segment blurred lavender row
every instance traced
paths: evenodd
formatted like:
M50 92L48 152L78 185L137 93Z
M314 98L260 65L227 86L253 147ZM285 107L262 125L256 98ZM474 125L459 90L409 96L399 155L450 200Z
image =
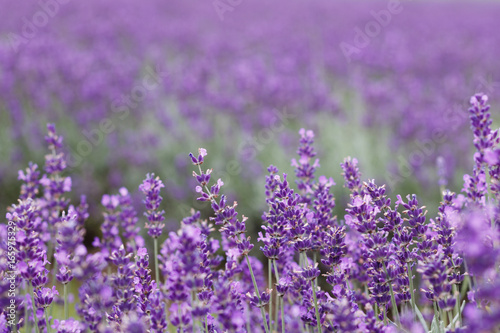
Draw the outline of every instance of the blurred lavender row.
M142 1L37 1L15 2L0 0L0 6L5 14L0 24L0 158L0 185L7 189L16 183L14 171L30 160L43 159L41 138L47 121L55 122L66 139L68 161L78 193L101 194L128 181L137 184L137 176L154 169L176 174L185 169L185 161L177 155L183 150L214 144L227 160L237 160L238 180L247 185L255 176L265 174L265 163L256 158L262 152L270 154L263 129L271 129L272 139L293 152L293 135L301 126L320 132L330 131L328 125L355 122L362 128L388 131L387 138L372 137L382 147L404 155L412 171L424 185L436 174L435 163L438 156L445 157L444 175L451 181L458 170L471 169L467 157L472 150L468 128L467 100L462 97L481 91L498 100L500 35L491 32L499 30L500 5L488 2L469 3L403 2L396 6L387 1L355 2L321 0L313 3L300 1L235 1L225 7L216 6L218 2ZM408 167L393 155L382 165L397 177L405 178L401 169ZM181 176L177 183L166 184L178 188L177 199L188 198ZM345 140L368 135L357 127ZM11 202L16 192L7 190L0 199ZM167 162L177 166L177 170L164 171ZM182 142L190 148L175 148L177 142Z

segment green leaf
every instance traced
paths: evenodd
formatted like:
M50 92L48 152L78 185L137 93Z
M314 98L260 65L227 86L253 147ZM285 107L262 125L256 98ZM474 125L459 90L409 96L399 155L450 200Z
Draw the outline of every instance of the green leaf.
M429 330L428 326L423 316L418 308L418 306L415 306L416 313L417 317L422 325L426 332L430 331Z

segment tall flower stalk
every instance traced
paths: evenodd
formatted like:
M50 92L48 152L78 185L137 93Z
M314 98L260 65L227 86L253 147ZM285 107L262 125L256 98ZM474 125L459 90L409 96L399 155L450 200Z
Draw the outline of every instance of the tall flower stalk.
M159 275L158 254L158 237L160 237L164 226L164 210L159 210L160 204L163 199L160 194L160 191L164 186L163 182L153 174L148 174L146 178L138 188L147 196L144 202L147 210L144 214L148 220L145 227L148 229L148 234L153 238L154 244L155 275L157 284L160 283Z
M200 195L197 200L210 202L216 216L210 218L215 224L220 226L219 229L230 243L233 249L238 251L240 255L245 257L254 288L255 293L254 297L259 301L255 305L260 307L264 328L266 333L270 332L269 326L263 306L269 302L269 298L266 292L260 294L250 260L248 255L254 245L250 242L250 237L245 238L246 229L245 224L247 219L244 215L240 221L237 217L238 214L235 209L237 205L236 201L233 205L226 205L226 196L222 194L218 202L220 187L224 184L220 178L209 189L208 185L211 177L212 169L203 171L201 167L207 154L206 149L200 148L197 158L191 152L189 155L193 164L198 167L199 174L193 171L193 175L199 184L196 188L196 192ZM265 301L263 295L267 298Z

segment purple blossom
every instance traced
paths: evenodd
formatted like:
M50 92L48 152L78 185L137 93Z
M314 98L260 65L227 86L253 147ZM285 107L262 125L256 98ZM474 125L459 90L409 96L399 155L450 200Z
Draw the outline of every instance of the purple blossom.
M149 257L146 248L140 248L137 250L136 261L136 268L134 272L134 283L136 295L135 295L137 302L138 310L139 314L143 316L147 314L149 310L149 297L153 291L154 286L151 277L151 270L148 268L149 264Z
M24 173L21 169L18 172L18 180L22 180L24 182L21 186L21 193L19 199L24 200L30 198L34 198L38 195L40 182L39 183L39 179L40 171L37 170L38 166L30 162L28 167Z
M424 279L428 281L429 286L429 290L423 290L424 293L429 300L436 302L440 309L444 311L451 311L455 306L456 299L452 294L452 282L449 281L448 276L450 273L450 269L446 263L447 259L442 256L442 253L439 253L427 259L425 263L419 263L418 272L422 273Z
M136 271L135 264L131 261L132 253L127 253L123 245L119 249L112 252L108 260L117 267L117 271L110 276L110 283L113 288L114 305L117 307L117 311L125 313L135 308L134 285L134 271Z
M357 168L358 160L355 158L347 157L341 165L343 171L342 175L345 180L345 187L349 189L354 194L352 195L357 195L361 185L361 174L358 167Z
M299 191L303 198L304 202L309 203L310 201L310 196L313 192L312 187L315 178L314 173L319 166L319 159L312 160L317 155L312 146L314 142L314 133L310 130L306 130L302 128L299 132L300 136L301 136L300 143L297 153L299 156L299 160L292 159L292 166L296 168L295 171L296 177L298 178L297 183Z
M153 291L149 298L151 309L151 331L155 333L161 333L165 331L168 326L167 322L165 318L165 303L161 301L161 294L155 286ZM156 285L155 281L152 282L157 286Z
M160 190L165 187L162 181L157 177L155 178L154 174L148 174L146 178L143 182L139 187L140 191L141 191L146 195L146 199L144 201L147 210L144 214L148 219L148 223L146 223L146 228L150 230L148 230L148 234L153 238L157 238L161 235L164 224L162 223L164 220L164 210L159 210L160 204L163 199L160 194Z
M45 309L52 304L53 301L55 296L59 294L54 285L52 288L40 288L36 290L35 289L35 293L34 297L37 308L41 308Z

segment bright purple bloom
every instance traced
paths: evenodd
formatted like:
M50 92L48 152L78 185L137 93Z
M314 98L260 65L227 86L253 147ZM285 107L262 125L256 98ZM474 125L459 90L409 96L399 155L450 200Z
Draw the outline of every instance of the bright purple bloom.
M138 311L139 315L144 316L146 315L149 307L149 297L153 291L153 286L151 276L151 271L148 266L149 266L149 257L146 248L140 248L137 250L136 261L136 268L134 272L134 283L136 295L135 295L137 303Z
M164 210L159 210L160 204L163 199L160 194L160 190L165 187L163 183L159 177L155 177L154 174L148 174L146 178L143 182L138 188L146 195L146 199L144 201L147 210L144 214L148 219L148 223L146 223L146 227L150 236L154 238L158 238L161 234L164 226Z
M59 294L54 285L52 288L42 288L35 290L35 296L34 294L35 301L37 308L42 308L44 309L51 305L53 300L56 295L60 295Z
M39 179L40 171L37 170L39 166L30 162L28 167L24 173L22 170L18 170L18 180L22 180L24 182L21 186L21 193L19 199L24 200L30 198L34 198L38 195L40 182Z
M341 167L343 170L342 176L344 177L345 181L345 187L351 190L353 195L357 195L360 189L361 185L361 174L357 165L359 161L355 158L347 157L341 165Z
M162 297L160 291L157 290L155 281L152 281L155 285L154 290L150 296L149 300L151 308L151 331L154 333L161 333L165 332L168 326L165 316L165 303L161 301Z
M305 203L310 203L310 197L313 191L312 186L314 182L314 175L315 171L319 166L319 159L312 160L317 155L313 148L314 138L314 133L310 130L306 130L302 128L299 132L300 136L301 136L300 143L297 153L299 156L299 160L292 159L292 166L296 168L295 173L298 180L296 181L300 192Z

